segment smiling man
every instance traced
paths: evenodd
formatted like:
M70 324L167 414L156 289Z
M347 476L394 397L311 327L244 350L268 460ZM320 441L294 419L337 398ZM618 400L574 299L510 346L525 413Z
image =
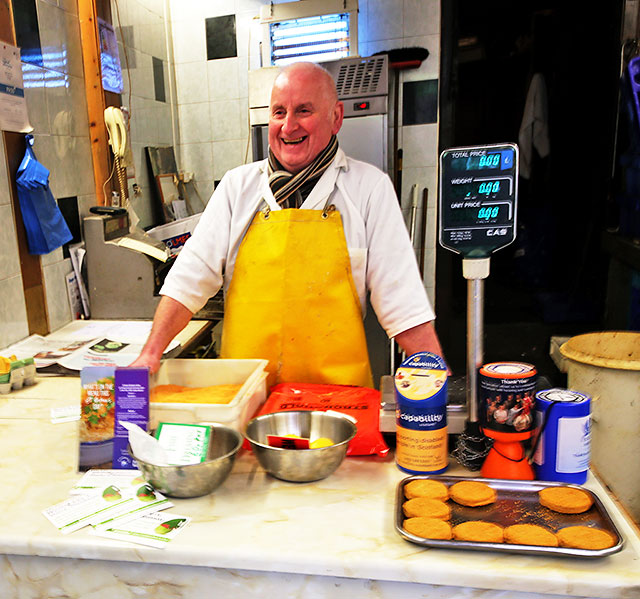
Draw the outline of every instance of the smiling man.
M367 294L382 326L407 354L425 350L443 355L433 325L434 314L426 296L406 227L389 177L371 165L348 158L340 149L336 136L343 121L343 105L338 100L334 82L326 70L312 63L296 63L284 69L275 79L270 104L268 160L238 167L226 173L210 200L192 237L187 241L165 281L149 339L135 365L157 369L164 348L200 308L224 285L225 311L220 358L267 358L270 385L279 382L307 382L373 386L363 324Z

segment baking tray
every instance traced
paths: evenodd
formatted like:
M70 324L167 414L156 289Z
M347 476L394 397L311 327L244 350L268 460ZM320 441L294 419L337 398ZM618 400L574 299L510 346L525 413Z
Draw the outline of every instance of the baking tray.
M480 550L505 553L588 558L598 558L614 554L622 549L624 542L622 537L603 504L596 494L580 486L562 483L445 476L409 476L398 483L396 498L396 530L406 540L427 547L435 548ZM544 526L556 532L561 528L574 525L594 526L608 531L616 537L617 541L613 547L601 550L593 550L498 543L427 539L409 533L402 528L404 517L402 505L405 500L404 487L408 482L419 479L431 479L440 481L449 486L462 480L482 482L497 490L497 499L493 504L477 507L465 507L450 500L452 527L467 520L483 520L493 522L504 527L516 524L528 523ZM581 514L563 514L555 512L539 504L537 492L545 487L562 486L579 488L592 496L594 503L589 510Z

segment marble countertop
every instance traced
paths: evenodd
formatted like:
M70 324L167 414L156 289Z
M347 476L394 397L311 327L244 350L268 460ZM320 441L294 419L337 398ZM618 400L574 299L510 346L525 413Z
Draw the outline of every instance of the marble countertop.
M79 396L79 379L46 379L31 387L0 398L0 457L4 477L0 537L0 551L5 554L58 557L211 567L237 570L302 574L552 594L586 597L629 598L640 591L640 538L632 522L628 520L592 473L586 485L600 497L626 541L622 552L596 560L571 558L494 554L487 552L422 548L403 539L395 530L395 495L398 484L406 475L395 466L393 458L347 458L336 472L325 480L303 484L289 483L272 478L264 472L250 453L240 453L229 478L212 494L199 498L175 501L173 511L193 517L191 524L163 551L94 537L84 529L69 535L59 534L40 511L66 498L72 485L81 476L77 469L77 422L53 424L50 417L51 408L65 406ZM453 465L446 474L465 475L461 467Z

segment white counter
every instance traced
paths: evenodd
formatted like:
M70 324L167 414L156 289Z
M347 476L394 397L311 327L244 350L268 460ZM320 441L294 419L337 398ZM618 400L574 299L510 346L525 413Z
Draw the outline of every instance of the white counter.
M1 494L0 543L0 598L30 597L98 599L140 597L197 599L219 597L387 598L432 597L530 599L537 597L600 597L626 599L640 597L640 540L636 531L592 474L586 485L599 495L625 539L625 548L614 556L593 560L498 554L471 551L426 549L403 540L394 529L395 494L398 482L407 476L396 468L392 458L347 458L335 473L321 482L298 484L280 481L266 475L249 452L240 455L228 480L212 494L198 499L174 500L174 511L194 518L167 549L159 550L93 537L83 530L67 535L59 534L40 511L64 499L77 478L77 423L50 424L50 407L70 402L79 379L51 379L0 399L0 457L4 482ZM446 474L465 474L458 466ZM39 395L54 399L35 399Z

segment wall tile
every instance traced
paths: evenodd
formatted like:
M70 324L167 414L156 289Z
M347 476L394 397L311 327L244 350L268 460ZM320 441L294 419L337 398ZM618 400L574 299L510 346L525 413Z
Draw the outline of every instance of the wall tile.
M176 88L177 100L179 104L184 104L201 102L205 102L209 100L208 72L208 64L214 63L220 61L211 61L208 63L202 62L198 62L177 64L175 69L176 75Z
M47 94L45 88L45 70L41 68L28 64L23 64L23 71L28 68L28 72L24 74L25 90L25 97L27 105L29 120L36 133L50 133L47 106Z
M48 110L48 121L49 119L48 131L54 135L67 136L71 135L73 121L77 118L81 123L85 123L85 134L88 134L88 124L86 106L86 99L84 106L84 111L76 112L73 105L72 92L76 95L78 86L82 87L81 88L82 97L85 98L83 80L79 78L67 76L68 86L60 86L56 80L47 82L47 86L46 90Z
M403 0L369 0L368 5L367 23L368 29L368 41L387 40L397 38L401 38L403 34Z
M66 73L68 72L67 60L66 56L67 52L64 19L64 12L56 6L40 0L37 4L38 25L40 33L40 38L43 55L43 66L48 69Z
M205 206L206 206L214 190L214 180L200 180L196 180L197 193L199 196L195 194L194 202L196 205L200 205L200 199Z
M70 259L65 260L43 267L43 274L45 294L45 299L49 321L50 330L54 331L71 321L71 313L66 285L65 276L72 271L72 267Z
M8 204L0 205L0 222L2 222L2 227L0 227L0 255L2 258L0 261L0 281L20 274L20 265L18 257L18 248L12 207Z
M69 87L71 104L70 107L73 117L71 123L71 136L89 136L89 129L88 112L85 88L84 83L84 77L69 77Z
M213 102L223 100L236 99L239 95L239 65L243 62L237 58L227 58L206 62L208 86L208 99Z
M225 141L235 139L240 139L242 131L241 124L240 105L238 100L229 100L231 101L213 102L210 105L212 141Z
M243 164L245 144L242 140L232 141L213 142L213 149L214 180L220 180L227 171Z
M250 70L245 63L243 59L238 59L237 65L238 71L238 98L248 98L248 71ZM251 65L251 71L255 68L259 68L259 65Z
M64 17L64 32L66 44L68 63L68 73L77 77L84 77L80 31L78 16L68 13L63 13Z
M402 73L403 77L403 81L409 81L438 78L440 69L440 34L416 37L404 38L404 44L407 47L420 47L425 48L429 51L429 55L418 68L405 69Z
M237 53L238 57L244 57L245 64L251 48L253 48L257 51L260 38L256 36L260 28L254 28L253 24L258 22L253 19L255 13L245 12L236 14L236 35Z
M10 199L9 184L5 159L6 154L4 148L4 143L0 143L0 206L10 205L11 201Z
M407 126L402 128L402 138L400 142L403 152L403 167L409 168L413 167L430 166L437 166L438 160L437 142L438 128L438 124L428 124L426 125Z
M414 184L418 184L420 191L419 197L421 208L422 202L422 189L428 188L428 206L434 206L437 201L437 166L427 167L406 167L403 160L402 183L402 205L405 209L411 205L411 190Z
M202 0L169 0L169 18L172 23L176 23L186 21L204 18L203 9L206 3ZM215 4L222 4L222 2L218 2Z
M28 329L26 308L22 283L22 279L19 275L4 280L0 280L0 347L5 347L14 343L28 336Z
M181 131L181 142L188 143L209 142L213 140L211 131L210 110L209 102L201 102L203 103L179 105L178 111Z
M205 143L190 143L180 145L180 157L178 165L181 170L194 173L196 181L214 180L214 162L212 150L212 145L209 141Z
M63 250L61 246L50 253L41 255L40 259L42 267L48 266L54 264L63 260L64 259L63 254Z
M176 63L206 61L205 19L196 21L182 21L174 22L172 27L173 37L174 57Z
M209 18L228 15L235 14L237 9L235 0L218 0L215 2L208 2L205 0L201 0L201 13L204 18Z
M369 41L368 23L368 0L359 0L358 5L358 32L359 54L362 56L366 56L362 52L360 45Z
M77 0L57 0L58 6L64 10L74 15L78 14Z
M429 34L439 34L440 30L440 5L439 0L404 0L403 19L403 37L423 36Z

